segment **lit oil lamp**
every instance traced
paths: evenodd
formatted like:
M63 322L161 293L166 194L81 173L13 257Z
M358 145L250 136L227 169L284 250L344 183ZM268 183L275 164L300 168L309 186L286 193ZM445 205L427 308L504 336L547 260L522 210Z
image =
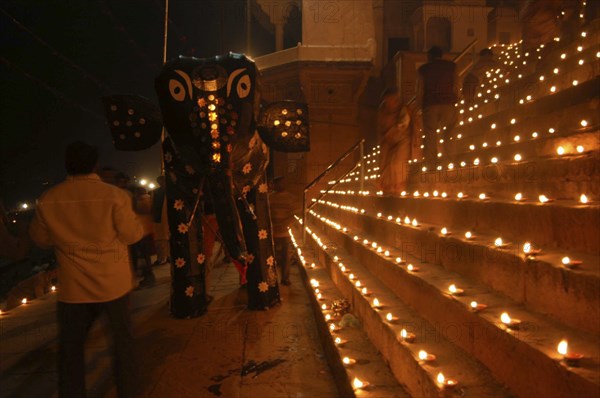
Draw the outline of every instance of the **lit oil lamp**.
M451 389L455 388L458 384L457 380L451 379L447 379L440 371L437 376L437 381L441 388L444 389Z
M418 272L419 270L419 268L415 266L411 265L413 264L408 264L407 266L407 270L410 272Z
M380 302L377 298L374 298L372 304L373 307L377 309L383 308L382 307L382 306Z
M410 224L411 222L410 218L407 216L406 216L404 220L405 225L406 224Z
M333 323L332 323L328 325L330 326L329 327L330 333L334 333L338 331L338 330L337 326Z
M494 246L498 248L503 248L508 246L509 244L503 241L501 237L497 237L494 242Z
M323 310L327 310L327 306L324 302L321 306L322 311Z
M525 242L523 245L523 250L524 254L531 256L537 255L537 254L541 253L541 249L536 248L533 244L529 242Z
M339 337L336 337L334 340L335 345L340 347L347 343L347 340L344 340Z
M316 268L316 264L313 262L312 264L311 262L310 268L312 269Z
M441 230L441 234L445 236L449 235L450 234L446 227L443 227Z
M311 279L310 282L310 283L313 287L317 287L319 286L319 282L315 279Z
M384 254L387 258L388 256L389 258L390 254L389 250L385 250Z
M579 353L569 352L568 347L568 343L566 340L562 340L558 345L557 349L558 353L562 355L565 362L570 366L576 367L584 356Z
M409 332L408 333L406 329L402 329L400 333L400 337L402 341L409 343L413 343L416 337L417 336L413 333Z
M356 364L356 360L352 358L348 357L343 357L342 361L345 367L346 366L351 366L355 364Z
M317 300L324 300L324 298L321 293L317 293Z
M363 287L361 290L361 292L364 296L368 296L371 295L372 292L367 289L367 287Z
M457 288L455 284L451 284L448 288L449 293L454 296L462 295L464 292L464 290L459 288Z
M334 262L338 262L339 261L339 257L338 256L334 256L333 260Z
M523 201L525 199L522 194L523 193L516 193L514 199L517 201Z
M357 280L355 283L355 285L357 288L361 288L361 284L362 285L360 281L361 280Z
M487 306L487 305L479 303L475 301L472 301L470 304L470 309L474 312L478 312L488 307Z
M386 318L387 321L391 323L394 323L398 321L398 317L392 315L394 314L390 313L387 313Z
M538 196L538 198L541 203L546 203L552 201L549 198L542 194Z
M502 323L505 325L510 329L514 330L518 330L520 326L521 321L518 319L514 319L509 316L505 311L504 313L502 313L500 318Z
M417 218L413 219L411 224L412 224L413 227L418 227L419 225L416 219Z
M354 280L355 279L355 275L352 273L350 273L348 277L350 280Z
M474 238L474 235L469 231L468 230L465 234L465 238L469 240Z
M569 268L573 268L577 267L582 264L582 261L577 260L573 260L566 256L561 259L561 263L566 267Z
M56 286L52 285L50 290L53 292L57 291L56 290Z
M383 251L383 249L380 245L377 249L377 253L382 253Z
M368 388L369 383L365 381L361 381L361 380L355 377L352 383L352 385L355 390L360 389L365 389L367 386Z
M479 199L481 200L485 200L489 199L486 195L485 193L480 193L479 195Z
M395 264L400 264L404 263L404 259L403 261L401 257L396 257L395 262L397 263Z
M589 203L588 202L588 199L586 195L585 194L581 194L580 199L579 198L580 203L585 204Z
M372 248L375 249L379 246L378 245L376 242L372 242L371 245Z
M21 304L25 305L25 303L26 305L28 301L27 298L23 298L21 301Z
M328 322L332 320L332 318L331 314L325 314L325 318L326 322Z
M418 354L418 357L420 361L427 362L431 362L435 360L436 358L437 357L433 354L430 354L423 350L420 350Z

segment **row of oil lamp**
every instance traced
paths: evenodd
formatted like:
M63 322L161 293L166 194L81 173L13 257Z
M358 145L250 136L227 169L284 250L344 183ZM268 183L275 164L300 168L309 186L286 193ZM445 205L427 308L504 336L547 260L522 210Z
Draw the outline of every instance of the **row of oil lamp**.
M20 300L21 305L27 305L29 302L29 300L25 297ZM57 289L56 286L52 285L50 288L50 292L55 293ZM6 315L6 312L3 312L0 308L0 316L5 315Z
M399 217L394 218L391 214L385 217L383 213L378 212L375 217L397 224L417 228L421 226L416 218L411 219L408 215L403 218ZM364 209L358 210L357 208L338 204L330 201L321 200L317 202L325 205L358 214L365 215L366 211ZM522 246L522 253L529 258L534 258L542 252L540 248L536 247L530 242L525 242ZM348 229L340 224L331 220L324 216L319 215L316 211L311 209L309 213L329 225L346 233ZM561 264L568 268L575 268L582 264L582 261L573 259L567 256L561 258ZM504 241L501 237L497 237L494 241L492 247L500 249L506 248L510 246L509 242ZM372 248L379 253L383 253L389 258L389 251L384 249L375 242L371 243ZM470 231L466 231L464 234L465 239L471 241L475 239L476 235ZM449 236L453 233L446 227L442 227L439 232L443 236ZM368 241L363 241L364 244L368 244ZM355 236L354 241L359 239Z
M333 256L333 262L338 264L340 271L345 274L352 284L366 297L371 296L372 292L341 262L338 256ZM562 340L559 344L557 350L568 365L576 366L583 357L583 355L578 353L568 351L568 344L566 340ZM521 320L515 318L511 318L507 312L503 312L500 316L501 323L509 330L517 330L520 328ZM370 242L367 238L361 242L367 247L386 257L393 257L389 250L385 250L375 242ZM449 284L447 291L450 296L461 296L465 293L464 289L459 288L454 284ZM414 342L416 336L402 328L400 335L400 339L405 342L410 343ZM470 311L477 312L487 309L487 305L472 300L469 304ZM541 251L532 247L531 243L528 242L523 245L523 252L530 254L536 254ZM435 356L424 351L419 351L419 359L426 362L434 360ZM377 297L372 300L371 305L374 309L379 310L383 308L383 305ZM399 320L391 313L387 313L385 319L391 323L395 323ZM411 264L407 264L406 269L409 273L414 273L420 270ZM569 259L568 257L564 257L562 261L563 265L581 263ZM395 257L395 264L401 265L407 263L400 257ZM503 245L502 239L498 238L495 242L495 246L499 246ZM359 241L359 237L356 234L352 240ZM331 332L335 331L335 325Z

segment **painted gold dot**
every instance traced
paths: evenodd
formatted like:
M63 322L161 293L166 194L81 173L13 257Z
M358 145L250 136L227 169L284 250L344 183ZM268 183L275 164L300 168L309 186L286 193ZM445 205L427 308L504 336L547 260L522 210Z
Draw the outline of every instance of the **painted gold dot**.
M282 138L283 137L287 137L288 133L285 131L281 133Z
M280 121L278 120L276 120L272 123L276 126L280 125Z
M289 120L285 122L285 125L288 127L292 126L291 125L291 120L290 122Z
M287 115L288 111L287 109L284 109L280 112L284 115Z

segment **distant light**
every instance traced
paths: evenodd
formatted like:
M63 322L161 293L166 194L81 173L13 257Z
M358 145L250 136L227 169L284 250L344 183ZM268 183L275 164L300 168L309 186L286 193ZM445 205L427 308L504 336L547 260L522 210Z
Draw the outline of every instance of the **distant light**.
M143 186L147 185L147 183L148 183L146 179L143 179L139 181L140 185Z
M156 187L154 183L151 183L147 186L151 189L154 189Z
M24 203L20 206L24 209L26 209L30 206L26 203Z

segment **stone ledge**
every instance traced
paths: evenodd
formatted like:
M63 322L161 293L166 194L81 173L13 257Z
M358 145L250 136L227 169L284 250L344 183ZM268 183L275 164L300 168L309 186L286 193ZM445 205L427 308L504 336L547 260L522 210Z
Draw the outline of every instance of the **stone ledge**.
M486 365L498 379L506 383L511 390L520 396L543 396L547 397L562 396L593 396L600 386L598 336L588 337L583 333L556 324L513 303L499 295L484 291L463 281L465 288L483 296L489 306L482 314L473 314L469 309L467 298L454 298L441 290L443 285L456 281L460 284L462 279L431 265L418 275L408 273L403 267L395 266L388 260L352 240L349 236L320 224L313 229L324 232L322 240L332 239L363 264L398 297L434 325L454 325L457 335L452 341ZM575 346L585 353L588 359L583 368L569 368L557 362L556 343L566 335L573 338ZM523 326L518 333L509 331L498 321L500 311L507 311L514 317L523 320Z

